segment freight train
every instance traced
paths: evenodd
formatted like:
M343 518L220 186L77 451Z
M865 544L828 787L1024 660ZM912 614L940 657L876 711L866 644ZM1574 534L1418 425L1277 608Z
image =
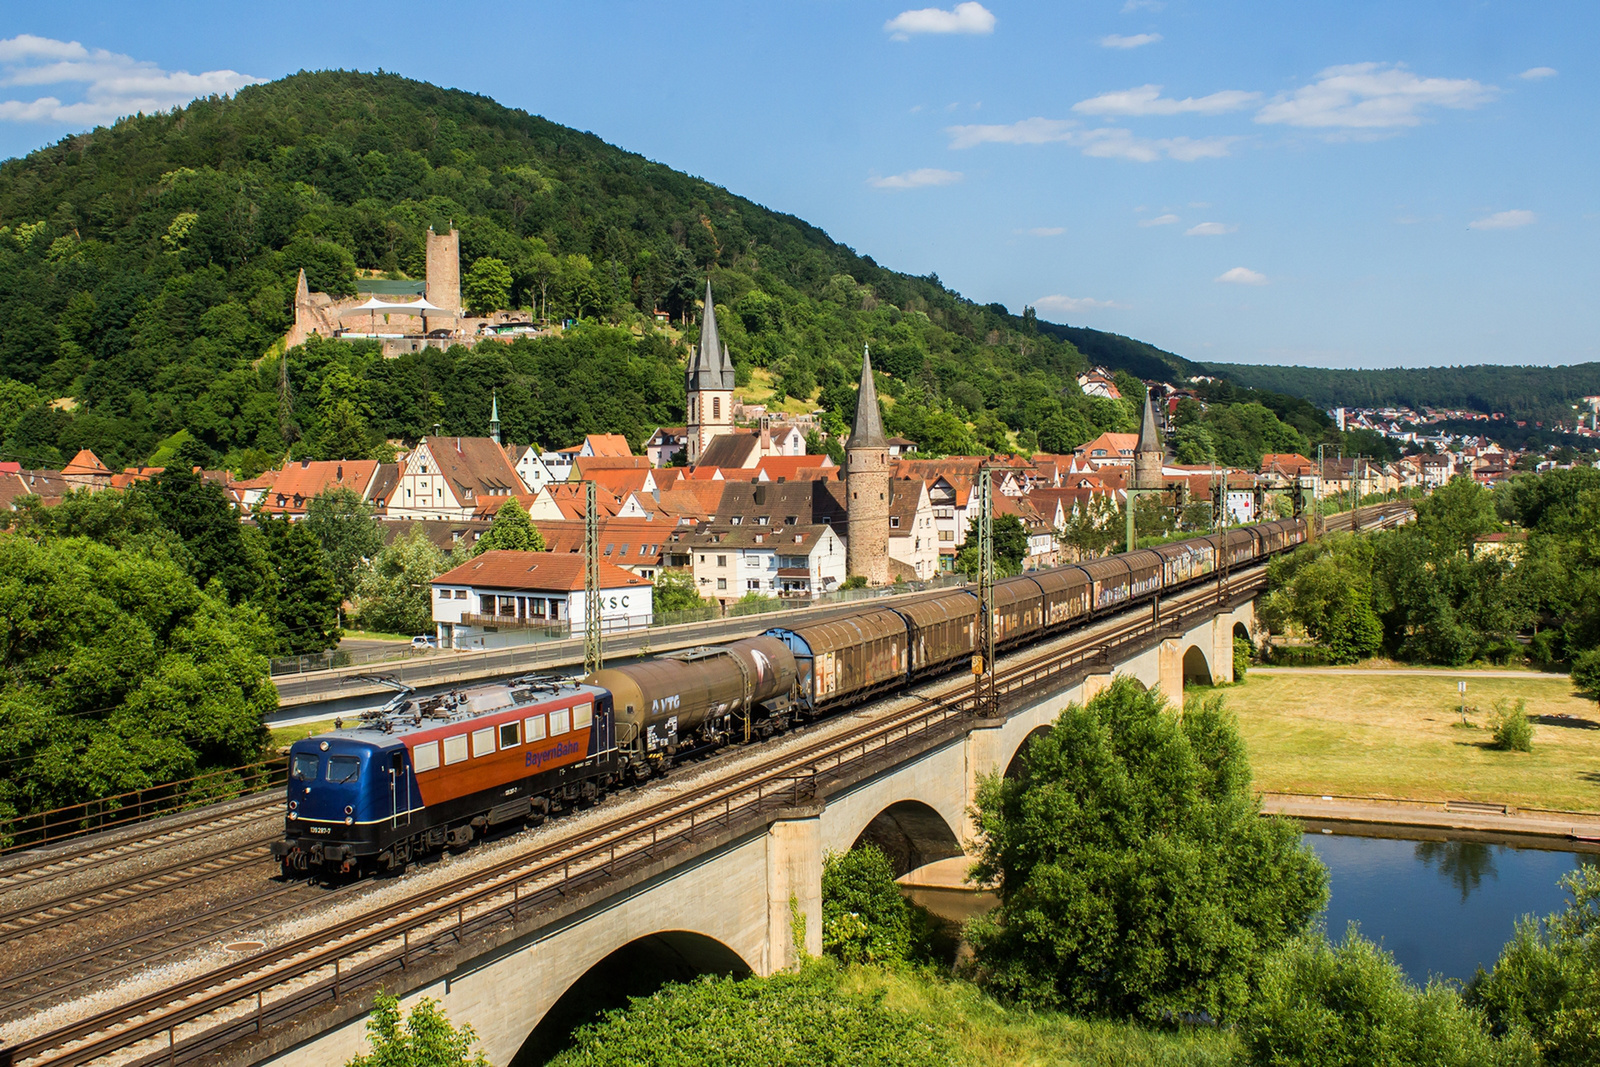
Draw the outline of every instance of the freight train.
M759 636L605 669L580 681L531 676L416 700L405 692L355 725L298 741L290 749L285 836L272 847L286 875L333 876L401 870L418 855L466 845L493 826L536 822L572 806L595 801L611 789L663 774L678 760L727 745L772 736L795 724L965 664L981 645L979 599L965 587L927 597L887 600L846 615L771 630ZM997 649L1020 645L1204 579L1219 570L1242 567L1305 541L1305 522L1295 519L1251 526L997 581L992 596Z

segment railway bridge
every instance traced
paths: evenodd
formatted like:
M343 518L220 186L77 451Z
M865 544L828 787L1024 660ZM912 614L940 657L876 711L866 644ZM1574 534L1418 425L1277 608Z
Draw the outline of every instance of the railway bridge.
M365 1050L365 1020L375 989L440 1000L453 1022L471 1024L493 1064L539 1063L574 1023L661 980L707 973L770 974L822 950L820 878L824 856L868 838L883 847L901 871L962 854L974 831L969 812L982 776L1005 771L1034 734L1047 728L1069 703L1087 700L1123 673L1181 703L1184 680L1232 681L1234 636L1254 629L1254 599L1264 583L1264 568L1256 567L1154 605L1144 604L1048 646L1015 652L999 664L991 697L959 677L918 688L927 695L905 710L855 716L860 725L776 756L699 795L644 812L505 881L487 877L426 913L403 914L385 929L333 945L319 969L304 961L300 989L275 1000L269 993L247 1004L210 1042L193 1038L192 1050L211 1063L337 1064Z

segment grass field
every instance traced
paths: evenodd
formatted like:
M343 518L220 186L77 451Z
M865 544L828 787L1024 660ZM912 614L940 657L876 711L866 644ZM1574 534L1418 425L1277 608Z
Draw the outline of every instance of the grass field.
M271 747L275 749L286 749L295 742L312 734L325 732L334 729L334 719L303 723L269 729Z
M1258 790L1438 800L1474 800L1563 810L1600 811L1600 717L1594 701L1577 695L1566 677L1530 673L1526 678L1491 678L1460 671L1435 677L1385 674L1326 674L1297 671L1273 674L1250 673L1244 682L1220 690L1241 722ZM1532 753L1493 750L1488 720L1495 699L1524 699L1535 727ZM1469 727L1461 726L1457 680L1466 676Z

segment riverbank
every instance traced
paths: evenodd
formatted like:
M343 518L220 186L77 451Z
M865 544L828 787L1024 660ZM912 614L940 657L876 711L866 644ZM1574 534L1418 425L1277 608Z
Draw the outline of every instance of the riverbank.
M1600 813L1600 718L1594 701L1574 691L1567 676L1498 671L1386 671L1354 669L1336 674L1324 668L1252 670L1242 682L1218 690L1237 717L1250 755L1256 788L1268 794L1360 797L1379 802L1439 804L1466 801L1527 809ZM1494 749L1488 721L1496 699L1523 700L1536 729L1531 754ZM1457 683L1468 683L1464 701Z
M1267 793L1262 796L1263 813L1292 817L1312 828L1336 828L1338 833L1360 833L1364 828L1385 829L1404 830L1406 838L1499 841L1514 842L1520 838L1540 839L1529 844L1600 854L1600 814L1564 811L1528 810L1472 802L1400 800L1350 796Z

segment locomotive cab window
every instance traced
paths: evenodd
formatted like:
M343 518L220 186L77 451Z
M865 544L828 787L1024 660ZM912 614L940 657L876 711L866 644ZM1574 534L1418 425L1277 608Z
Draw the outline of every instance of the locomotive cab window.
M467 736L463 734L445 738L443 743L444 749L444 761L447 766L467 760Z
M514 747L520 744L519 731L519 724L516 722L502 723L499 728L499 744L502 749Z
M319 765L319 757L313 753L300 753L293 756L291 762L290 775L292 779L306 781L314 780L317 776Z
M562 709L549 712L549 730L552 737L564 734L569 731L569 709Z
M493 727L487 727L472 731L472 752L475 759L495 753L495 731Z
M334 783L353 783L359 779L360 769L360 761L358 757L335 755L328 759L327 781Z
M413 750L413 769L417 774L435 769L439 766L439 750L437 742L431 741L416 746Z
M575 706L572 710L573 719L572 724L574 729L584 729L590 727L592 720L592 703L584 703Z
M545 718L542 714L524 719L525 738L530 743L542 740L546 736L545 725Z

